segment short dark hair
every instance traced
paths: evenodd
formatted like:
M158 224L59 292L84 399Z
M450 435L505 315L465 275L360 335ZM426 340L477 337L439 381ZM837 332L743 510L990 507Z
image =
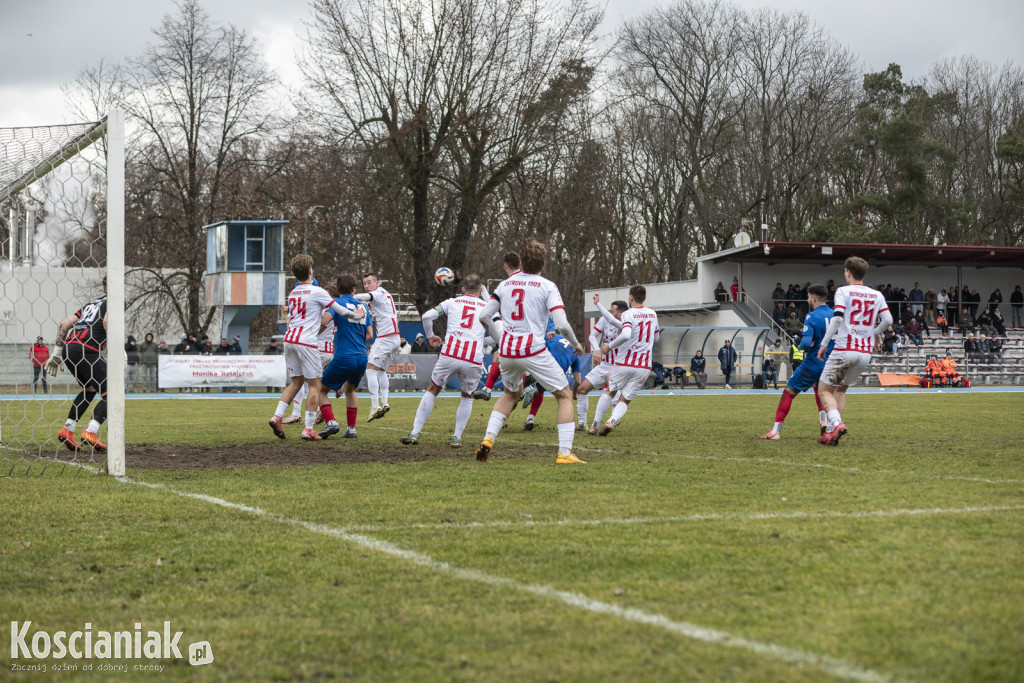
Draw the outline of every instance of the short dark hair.
M855 280L862 281L866 275L869 267L867 262L863 259L855 256L851 256L846 259L844 266L845 269L848 270Z
M503 264L511 268L520 268L521 264L521 259L519 253L512 251L504 253L503 260Z
M336 285L339 295L352 294L357 289L359 284L354 275L347 273L338 277L336 281Z
M313 260L311 256L307 254L299 254L292 258L290 265L293 275L301 282L309 279L312 270Z
M828 292L826 286L819 284L814 284L807 289L807 293L814 296L820 300L824 301L827 297Z
M646 299L646 288L642 285L635 285L629 288L629 295L638 303L644 303Z
M379 282L379 278L377 274L374 272L366 272L361 275L360 281L368 277L372 277L377 281Z
M529 237L524 240L521 254L522 264L522 269L525 273L532 274L538 274L543 270L546 259L546 247L534 238Z
M615 307L618 311L623 311L628 310L629 306L627 302L620 300L614 300L611 305Z

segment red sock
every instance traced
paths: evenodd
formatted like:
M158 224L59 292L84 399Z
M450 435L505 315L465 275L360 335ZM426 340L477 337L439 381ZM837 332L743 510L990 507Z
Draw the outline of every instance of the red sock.
M532 417L536 415L543 401L543 391L538 390L534 396L532 400L530 409L529 413Z
M335 418L332 407L329 403L320 403L320 411L325 421L331 421L335 420Z
M777 408L775 422L783 423L790 410L794 396L788 392L784 391L783 392Z
M819 396L818 387L817 383L813 386L815 399L818 407L819 411L823 411L824 409Z
M357 411L357 407L349 407L346 409L347 419L347 425L350 427L354 427L356 423Z
M489 389L493 389L494 385L500 374L500 368L498 362L492 362L490 366L487 379L484 386Z

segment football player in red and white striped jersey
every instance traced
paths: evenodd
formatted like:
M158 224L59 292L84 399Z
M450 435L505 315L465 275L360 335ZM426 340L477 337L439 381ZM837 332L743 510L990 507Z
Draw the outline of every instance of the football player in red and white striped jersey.
M614 351L613 368L608 379L608 393L620 392L620 396L613 409L611 417L597 434L604 437L615 428L627 411L629 403L634 399L651 373L654 343L660 338L660 328L657 315L653 310L644 306L646 298L646 288L641 285L635 285L629 289L628 299L630 308L621 315L620 321L622 326L620 333L612 342L602 344L602 350L605 354Z
M356 299L367 304L376 327L376 338L370 349L366 372L367 384L371 402L371 413L366 422L380 418L391 409L388 403L389 380L387 370L400 345L400 337L397 313L392 295L380 285L377 275L373 273L365 273L362 278L365 293L355 294Z
M436 397L453 375L458 375L461 387L461 399L456 415L454 434L450 441L452 447L461 447L461 438L471 414L473 401L472 393L478 384L483 371L482 365L483 347L494 341L488 337L480 319L485 303L480 297L482 285L479 275L471 274L462 279L462 296L446 300L436 307L425 312L422 317L425 332L431 345L443 347L431 376L431 382L424 393L416 413L411 433L399 440L405 445L418 444L420 433L431 413ZM442 315L447 317L447 331L444 341L433 333L433 323Z
M819 381L820 398L828 419L828 429L819 439L819 443L835 446L847 431L841 416L845 408L846 389L856 382L860 375L870 364L872 348L881 348L881 334L893 321L882 293L862 284L868 269L868 262L858 257L848 257L845 262L844 275L848 285L837 288L833 316L819 348L818 359L823 360L829 343L835 337L835 345L826 362Z
M558 402L558 423L559 447L556 464L584 463L572 453L574 430L572 395L564 372L546 348L547 319L550 314L558 331L571 343L576 355L582 355L583 350L568 322L561 296L555 284L539 275L545 263L547 249L531 237L525 242L521 252L522 272L514 274L495 288L491 300L482 311L481 320L493 337L500 338L501 370L505 392L498 401L489 419L485 438L475 454L478 461L486 461L493 447L494 440L522 393L523 374L528 373L554 394ZM500 330L491 322L490 317L500 310L502 325Z
M602 315L601 319L595 324L590 337L591 347L593 351L592 366L579 388L577 396L577 431L586 430L586 418L589 407L589 392L595 388L604 389L613 366L615 351L605 355L601 350L602 344L609 343L618 337L621 327L620 316L629 308L625 301L613 301L610 310L606 309L600 304L599 295L595 294L593 299ZM614 396L602 391L597 406L590 434L597 434L598 425L603 421L605 415L612 404Z

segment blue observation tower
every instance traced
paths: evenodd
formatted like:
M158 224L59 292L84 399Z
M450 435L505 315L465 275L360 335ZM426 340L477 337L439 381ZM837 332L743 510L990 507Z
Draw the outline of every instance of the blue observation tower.
M263 306L284 306L286 274L283 265L283 233L287 220L267 221L220 221L203 227L207 232L207 303L211 306L223 306L221 337L229 339L237 335L244 349L249 349L249 326Z

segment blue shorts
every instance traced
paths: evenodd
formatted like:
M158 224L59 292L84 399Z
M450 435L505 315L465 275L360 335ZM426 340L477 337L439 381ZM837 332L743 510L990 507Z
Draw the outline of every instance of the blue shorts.
M819 381L824 367L824 363L813 362L806 358L792 374L787 382L786 387L798 393L809 390Z
M340 356L336 355L323 372L322 384L332 390L340 390L344 384L349 383L355 388L364 376L367 364L367 356Z

